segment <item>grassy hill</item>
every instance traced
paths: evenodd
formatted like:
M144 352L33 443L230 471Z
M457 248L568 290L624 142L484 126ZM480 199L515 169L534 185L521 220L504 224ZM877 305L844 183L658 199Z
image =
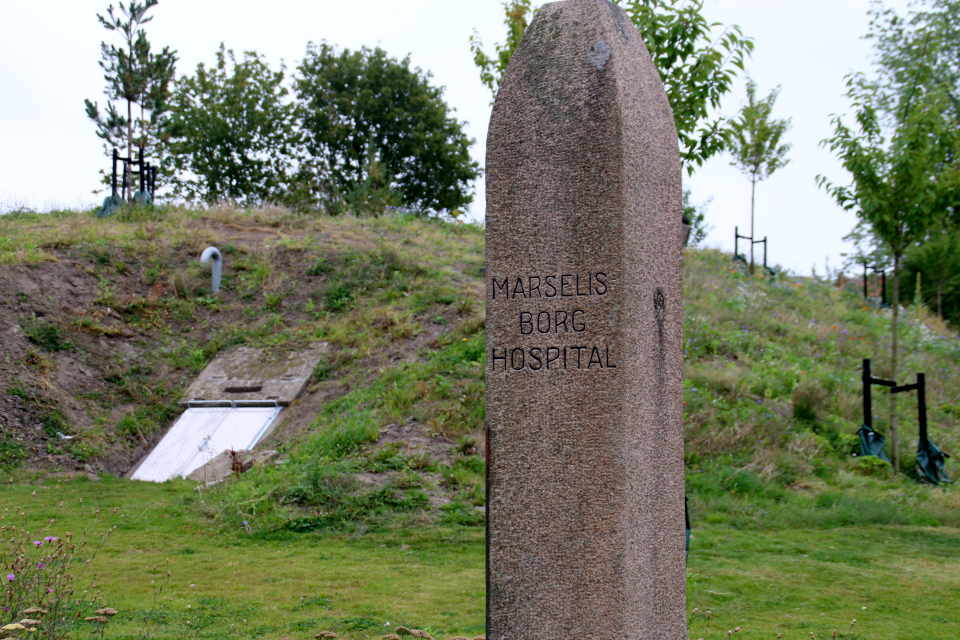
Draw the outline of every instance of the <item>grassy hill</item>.
M310 637L324 627L348 637L377 637L399 624L431 629L436 637L483 632L483 228L420 218L404 213L366 219L295 216L281 209L142 209L105 221L81 212L0 215L0 465L8 474L0 506L26 508L35 523L56 516L58 500L112 510L116 530L100 552L97 583L123 611L110 625L133 638L147 620L160 622L159 637ZM804 277L751 278L719 251L690 250L684 254L685 423L687 483L694 533L688 576L691 635L718 638L739 625L743 637L825 637L834 628L843 638L956 638L960 623L950 604L960 592L960 491L917 484L907 477L916 445L916 400L899 402L905 474L854 456L860 416L860 362L870 356L879 375L888 373L889 313L864 304L857 291ZM268 444L282 452L283 464L258 467L222 487L202 490L180 481L156 485L114 479L158 440L177 414L176 402L188 382L219 352L240 344L284 351L323 341L332 348ZM905 313L902 383L919 371L927 373L931 439L947 452L956 451L960 426L958 336L921 308ZM223 293L213 297L198 256L210 244L224 253ZM64 526L94 528L95 513L75 509L59 517ZM886 432L888 398L875 393L876 430ZM155 591L168 561L174 576L151 607ZM947 474L960 476L953 458Z

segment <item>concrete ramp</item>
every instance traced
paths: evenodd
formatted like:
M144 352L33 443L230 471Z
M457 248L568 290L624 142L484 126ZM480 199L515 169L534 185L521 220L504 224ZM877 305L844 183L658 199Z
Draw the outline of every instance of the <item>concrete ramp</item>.
M252 449L267 431L281 410L281 406L239 406L233 404L226 406L190 406L154 449L139 465L130 477L136 480L162 482L175 477L185 477L211 460L221 452L229 450Z

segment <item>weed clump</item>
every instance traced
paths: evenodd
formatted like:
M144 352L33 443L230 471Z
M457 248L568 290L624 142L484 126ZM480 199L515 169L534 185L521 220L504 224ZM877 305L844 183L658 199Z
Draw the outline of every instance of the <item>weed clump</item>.
M33 318L22 322L21 327L25 335L32 343L49 352L65 351L73 348L73 344L64 338L59 327L49 322L37 318Z

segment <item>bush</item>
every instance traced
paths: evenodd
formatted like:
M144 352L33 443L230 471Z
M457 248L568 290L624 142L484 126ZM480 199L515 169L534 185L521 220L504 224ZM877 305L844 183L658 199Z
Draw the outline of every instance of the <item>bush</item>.
M25 456L25 449L20 443L7 437L0 438L0 468L12 468L18 466Z
M854 466L857 471L866 475L875 476L889 477L892 471L892 467L890 463L876 456L861 456L856 459Z

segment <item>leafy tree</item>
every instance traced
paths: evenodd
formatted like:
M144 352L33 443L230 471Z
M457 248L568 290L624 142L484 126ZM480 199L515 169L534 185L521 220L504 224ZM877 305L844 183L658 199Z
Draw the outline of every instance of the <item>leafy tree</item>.
M704 0L615 0L615 4L622 5L642 37L661 76L674 116L681 147L681 159L689 174L715 154L722 152L732 131L730 123L720 116L711 115L711 111L720 107L722 97L731 90L738 69L742 71L745 58L751 55L755 43L735 25L724 29L717 38L713 38L713 28L723 26L718 23L708 23L702 12ZM510 60L534 11L530 0L512 0L503 3L508 34L505 44L494 44L495 56L483 52L483 44L475 31L470 40L475 63L480 70L482 80L495 96Z
M113 148L126 146L128 157L134 158L134 145L147 155L155 151L177 59L175 52L166 47L158 54L153 53L142 26L154 18L146 14L158 4L158 0L146 0L142 3L132 0L127 7L121 1L117 12L111 4L105 17L98 13L97 18L107 31L118 31L123 41L122 47L101 43L101 67L107 84L105 94L108 100L105 115L101 114L97 103L85 100L86 115L96 123L98 136L103 140L106 154L110 156ZM120 113L112 101L126 102L126 117ZM140 118L134 121L133 107L136 103L140 108ZM138 138L134 138L134 129L139 129ZM150 118L145 117L145 111L150 111ZM129 186L125 197L130 198Z
M366 161L362 171L363 177L362 181L344 195L344 203L348 209L356 215L361 216L371 215L378 216L384 213L388 207L396 207L402 204L400 197L393 189L391 183L391 177L377 156L377 152L374 146L370 145L368 149Z
M459 209L472 201L471 182L479 176L479 165L469 157L469 146L474 142L463 133L461 123L454 119L443 99L443 90L430 84L430 74L411 67L409 57L399 61L390 57L380 48L337 52L325 42L318 46L311 43L300 66L295 83L301 109L303 165L307 172L328 172L334 189L345 194L364 184L372 145L377 161L391 178L392 188L407 206L438 211ZM324 195L318 190L313 195L319 199Z
M746 87L748 102L741 111L739 119L733 124L730 145L730 152L734 159L731 164L737 167L751 181L751 237L755 238L754 228L755 190L757 182L764 180L790 161L784 158L792 145L779 143L790 125L790 119L782 120L771 119L772 110L779 92L779 86L764 99L758 101L756 97L756 83L748 78ZM754 274L754 247L751 242L749 273Z
M856 125L848 126L840 116L833 118L834 136L822 142L835 153L853 181L847 185L838 185L820 175L817 182L846 210L854 210L858 216L885 245L893 259L893 297L891 363L891 379L897 380L899 289L901 259L910 247L925 240L954 202L960 182L960 168L955 164L960 141L951 120L945 117L945 95L938 91L929 91L923 79L923 69L917 69L918 79L911 91L902 96L895 112L895 125L889 136L882 128L879 112L880 102L874 86L859 73L847 76L848 97L854 105ZM899 469L898 439L896 419L896 395L891 398L891 438L893 467Z
M174 194L191 201L196 200L213 203L223 200L236 200L254 204L281 197L289 176L296 137L295 132L295 106L286 99L288 91L283 85L285 75L283 66L277 71L271 70L265 59L253 51L244 53L243 60L238 62L232 50L227 50L221 43L215 67L198 66L195 75L179 78L170 102L169 151L170 161L177 173L173 180Z
M904 271L908 278L922 274L922 283L927 286L921 288L922 300L935 300L937 315L944 320L944 300L947 299L947 307L952 320L956 319L957 295L960 291L960 232L952 228L944 228L935 231L921 244L910 248L906 253Z
M960 0L921 0L912 4L912 10L907 17L899 16L894 9L885 8L880 0L871 0L869 39L873 40L877 78L874 84L880 109L888 118L892 116L902 96L912 91L918 80L916 71L919 65L928 71L923 81L928 90L935 88L945 93L944 111L955 121L960 120Z

